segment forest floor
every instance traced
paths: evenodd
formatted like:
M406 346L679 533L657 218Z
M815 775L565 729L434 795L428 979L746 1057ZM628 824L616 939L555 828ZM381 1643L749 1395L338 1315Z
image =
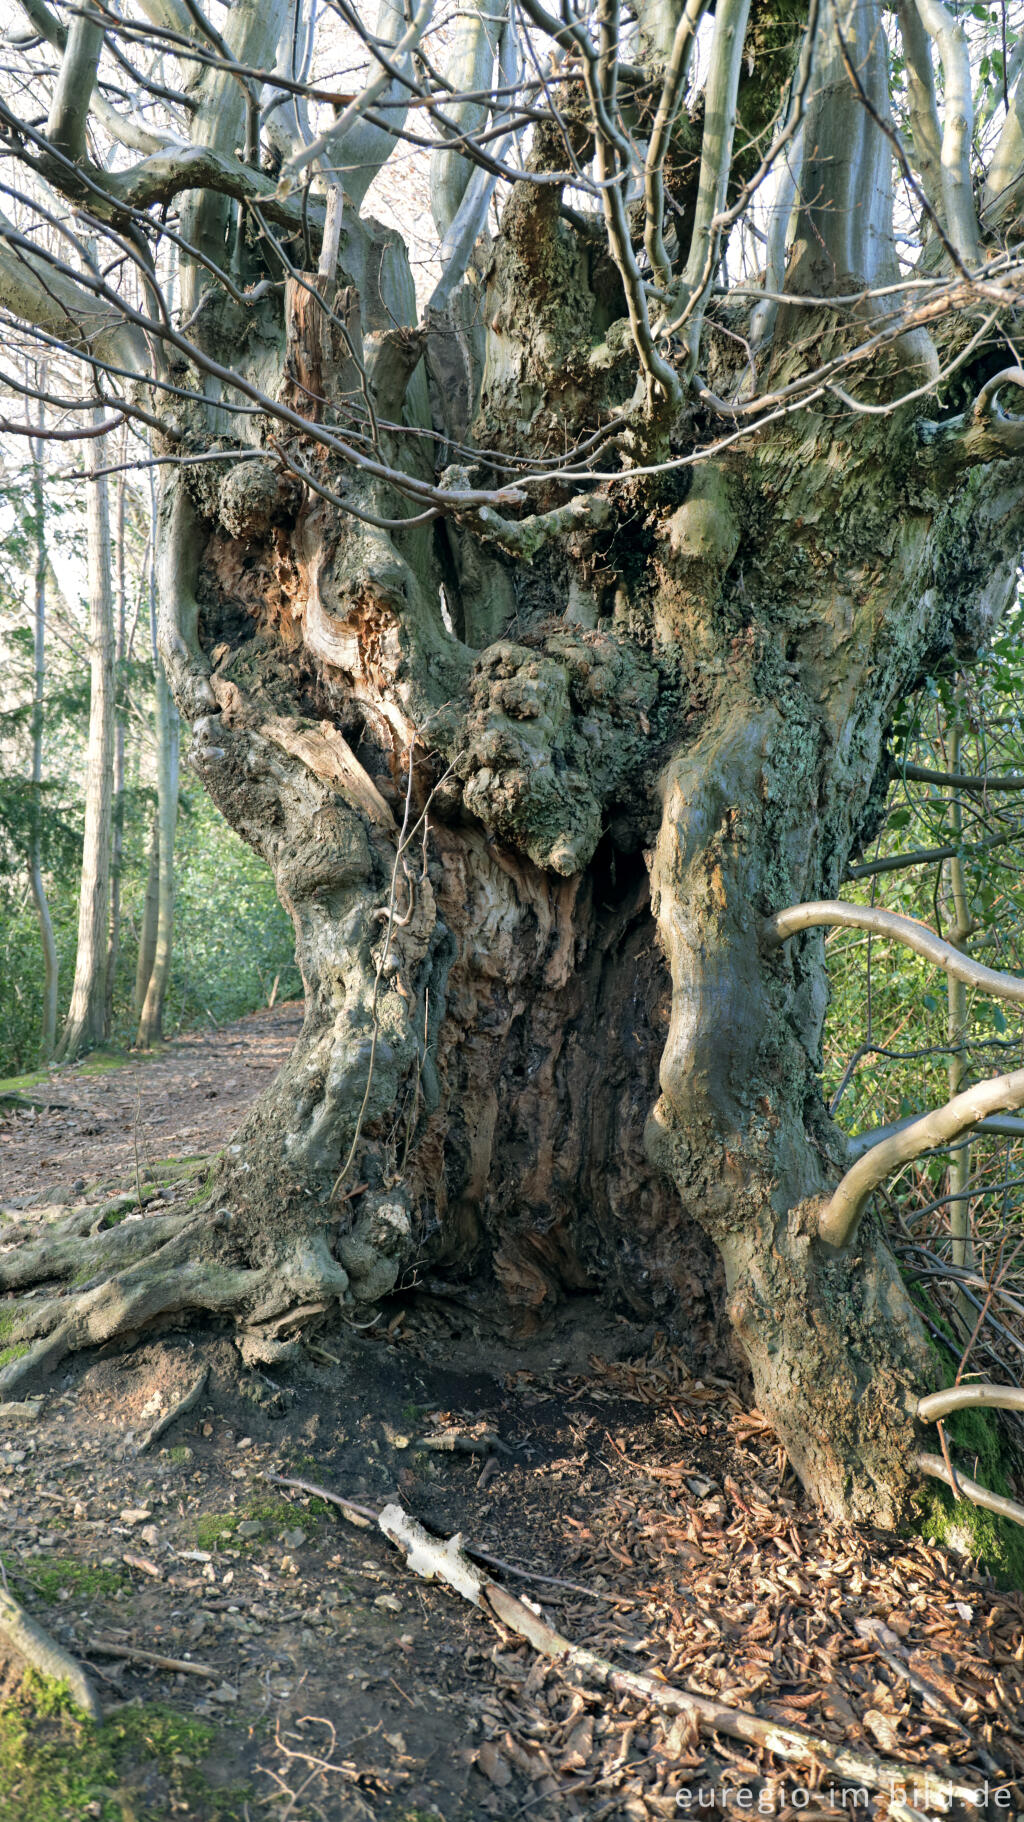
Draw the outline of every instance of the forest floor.
M998 1590L976 1565L922 1539L849 1531L822 1521L797 1488L769 1427L729 1381L694 1376L680 1349L579 1299L545 1339L517 1349L470 1315L439 1302L387 1313L376 1330L337 1328L300 1367L246 1373L228 1336L201 1329L141 1339L131 1351L76 1357L0 1418L0 1557L13 1595L90 1670L107 1712L100 1727L83 1721L0 1644L0 1822L259 1822L400 1822L668 1817L699 1810L825 1819L855 1807L824 1762L786 1765L762 1752L657 1714L639 1698L585 1688L445 1588L416 1579L378 1530L267 1476L299 1477L373 1508L395 1499L443 1536L459 1532L503 1561L574 1586L496 1578L541 1606L557 1630L624 1667L693 1688L869 1755L946 1767L990 1794L990 1814L1024 1813L1024 1600ZM58 1107L0 1111L0 1198L21 1223L55 1201L95 1198L146 1173L164 1210L194 1191L194 1177L164 1181L168 1161L216 1152L296 1035L299 1012L285 1006L100 1075L67 1070L27 1092ZM139 1443L207 1369L201 1399L147 1450ZM439 1432L504 1444L488 1456L423 1446Z

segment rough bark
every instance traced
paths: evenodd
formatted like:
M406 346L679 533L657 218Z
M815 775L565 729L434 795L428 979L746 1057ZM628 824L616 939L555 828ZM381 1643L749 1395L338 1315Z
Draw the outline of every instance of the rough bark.
M268 295L219 293L195 264L182 288L208 401L169 406L181 449L218 458L170 470L160 514L160 641L171 688L192 729L192 762L227 819L268 862L294 925L307 1011L297 1050L228 1151L207 1216L121 1240L102 1234L106 1275L77 1300L25 1307L26 1359L0 1372L0 1388L67 1351L191 1306L236 1318L247 1359L279 1359L308 1325L418 1288L486 1306L522 1333L574 1295L615 1297L689 1338L699 1360L717 1345L718 1257L729 1315L765 1409L807 1486L831 1512L889 1524L902 1514L919 1470L918 1402L932 1375L926 1342L880 1228L867 1216L841 1249L822 1238L819 1220L846 1160L818 1083L826 982L820 931L772 945L765 922L783 906L831 898L882 813L893 708L946 653L976 651L1012 596L1024 522L1023 434L997 400L1022 375L962 319L948 327L951 388L917 420L940 363L920 324L887 341L884 288L897 285L886 38L878 0L840 0L813 15L814 81L780 247L786 300L713 297L724 209L755 168L787 96L808 7L793 0L751 8L717 7L711 107L681 126L664 173L682 259L653 237L677 275L659 298L643 284L617 129L605 120L619 81L608 45L566 90L559 130L538 123L496 233L460 291L418 325L406 252L394 233L345 213L336 262L293 240ZM601 171L604 224L565 208L555 180L568 151ZM232 150L243 121L224 71L204 95L198 140ZM613 484L536 485L551 452L595 447ZM210 257L226 255L229 203L211 191L185 211L190 240ZM760 402L801 385L805 403L740 439L755 328ZM227 420L216 400L227 367L239 397L274 399L278 415ZM879 330L875 344L832 391L807 379ZM530 491L493 487L495 454L535 465ZM666 50L666 20L646 13L639 47L655 68ZM230 251L240 283L260 267L240 232ZM264 23L247 4L232 25L255 45Z

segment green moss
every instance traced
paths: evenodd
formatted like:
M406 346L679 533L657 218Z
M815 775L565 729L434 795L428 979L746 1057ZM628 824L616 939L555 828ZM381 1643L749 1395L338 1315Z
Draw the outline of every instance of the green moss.
M178 1445L167 1451L169 1461L175 1465L184 1465L193 1459L194 1452L189 1445Z
M88 1816L100 1822L159 1822L177 1811L202 1816L205 1822L242 1822L249 1793L237 1786L214 1786L203 1776L202 1765L216 1743L216 1728L159 1703L126 1708L97 1726L86 1720L74 1706L64 1685L29 1671L15 1697L0 1706L0 1822L78 1822Z
M1024 1589L1024 1529L965 1500L959 1502L943 1484L929 1480L918 1497L915 1532L978 1561L1000 1586ZM983 1409L969 1409L954 1414L943 1423L954 1465L996 1493L1015 1496L1004 1471L1006 1451L997 1413ZM936 1386L950 1386L955 1376L952 1355L929 1336L929 1345L936 1362ZM933 1324L952 1339L949 1326L934 1304L911 1279L917 1305L923 1309Z
M312 1530L330 1511L328 1503L313 1497L306 1506L299 1506L285 1499L268 1496L253 1498L229 1512L205 1514L196 1521L194 1534L198 1548L210 1551L226 1548L241 1548L261 1541L237 1536L238 1527L242 1522L256 1520L265 1528L263 1534L298 1528Z
M38 1070L0 1080L0 1097L27 1094L34 1088L50 1082L51 1078L47 1070Z
M130 1585L127 1576L120 1571L84 1563L72 1558L53 1558L32 1561L29 1579L42 1598L51 1602L56 1601L65 1591L81 1600L119 1595Z
M31 1351L27 1343L17 1343L8 1346L0 1351L0 1368L26 1355Z

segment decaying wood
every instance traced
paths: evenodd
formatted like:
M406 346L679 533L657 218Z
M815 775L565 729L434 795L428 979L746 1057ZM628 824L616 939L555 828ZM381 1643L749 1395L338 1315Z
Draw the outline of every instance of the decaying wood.
M94 1722L102 1721L103 1713L98 1697L81 1665L62 1648L51 1636L5 1589L0 1594L0 1632L30 1666L46 1676L66 1684L75 1703Z
M474 1605L522 1637L539 1652L557 1662L567 1672L618 1694L629 1694L667 1714L689 1715L702 1726L761 1748L786 1761L826 1768L835 1779L888 1794L891 1810L906 1814L906 1805L893 1794L912 1792L916 1804L947 1811L954 1800L976 1808L983 1793L962 1782L953 1770L896 1761L885 1761L851 1750L824 1737L769 1720L637 1672L624 1671L557 1632L538 1613L476 1570L466 1555L459 1535L439 1542L398 1506L389 1505L379 1514L379 1530L403 1552L409 1570L427 1580L440 1579Z

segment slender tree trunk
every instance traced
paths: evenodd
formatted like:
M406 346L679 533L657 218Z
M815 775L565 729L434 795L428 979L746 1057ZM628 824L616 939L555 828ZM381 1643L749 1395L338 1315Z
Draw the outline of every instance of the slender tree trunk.
M158 809L152 816L148 852L147 873L139 940L133 1003L133 1015L137 1024L144 1003L152 970L156 946L159 909L160 857L160 818Z
M44 442L40 439L32 439L32 491L35 549L34 590L34 674L31 771L32 788L32 825L29 867L31 889L39 927L44 967L44 987L39 1049L39 1064L48 1063L55 1049L58 993L58 958L42 865L42 801L44 707L46 664L47 556L45 524Z
M114 996L121 941L121 882L123 847L125 748L124 715L120 689L117 682L125 656L126 616L125 504L126 484L123 474L118 481L116 500L114 547L117 580L115 614L115 733L110 880L110 919L106 963L106 991L105 1028L108 1033L112 1029Z
M156 583L151 565L150 584L150 606L155 686L157 785L158 795L156 856L158 861L156 926L151 965L140 1010L136 1044L141 1049L162 1041L163 1008L171 968L176 881L174 854L179 795L179 717L169 689L156 638Z
M967 1137L959 1143L950 1160L948 1188L953 1199L950 1204L951 1257L953 1265L960 1271L973 1264L970 1218L971 1200L969 1193L972 1147ZM947 1073L950 1100L966 1086L968 1073L967 1046L968 1018L967 986L950 975L947 986L947 1030L950 1049ZM962 859L957 854L949 862L950 889L954 911L954 924L948 940L965 951L974 927L970 914ZM958 721L951 730L949 768L954 774L960 771L961 729ZM962 800L960 790L954 790L951 802L954 835L958 841L962 833ZM962 1316L973 1327L974 1310L962 1291L959 1300Z
M103 1042L106 1035L106 966L109 923L111 832L114 766L114 642L109 503L106 476L98 472L106 463L105 439L92 439L88 445L91 477L87 485L90 661L90 710L85 789L85 822L75 975L70 1008L58 1052L63 1061ZM102 421L99 413L93 413L94 422Z

